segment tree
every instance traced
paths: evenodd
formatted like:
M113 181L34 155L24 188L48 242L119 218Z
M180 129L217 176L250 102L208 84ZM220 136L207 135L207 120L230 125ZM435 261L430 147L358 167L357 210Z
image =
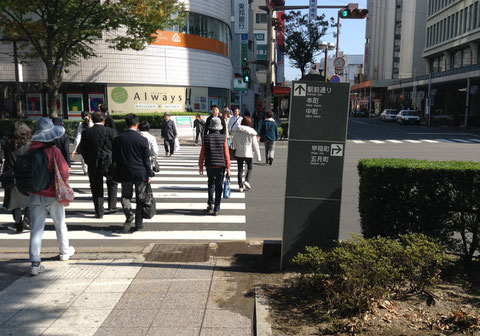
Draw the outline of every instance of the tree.
M40 59L45 66L46 74L45 86L47 93L47 108L50 116L56 116L56 96L63 80L63 74L70 65L76 64L79 60L97 56L95 45L102 36L107 36L106 41L110 47L120 50L128 49L141 50L156 39L156 31L179 24L184 16L184 5L174 0L0 0L0 31L9 36L17 36L19 41L25 40L27 42L19 42L19 48L23 51L22 56L24 60Z
M326 32L330 23L325 19L325 15L317 16L317 20L308 21L308 15L302 15L300 11L299 11L288 14L284 14L283 17L285 21L285 35L284 44L281 50L289 57L291 66L298 68L301 72L303 77L306 73L306 69L308 64L313 62L314 57L321 51L319 45L320 39ZM332 17L330 20L332 25L334 20Z

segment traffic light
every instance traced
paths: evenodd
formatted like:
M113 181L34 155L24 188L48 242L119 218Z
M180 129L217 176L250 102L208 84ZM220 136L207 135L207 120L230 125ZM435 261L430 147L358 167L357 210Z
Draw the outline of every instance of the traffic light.
M357 4L350 4L346 7L341 9L338 13L339 14L339 18L344 19L362 19L366 17L368 13L368 9L359 9Z
M249 68L247 67L246 67L242 69L243 78L243 82L245 83L249 83L250 81L250 73L251 73Z

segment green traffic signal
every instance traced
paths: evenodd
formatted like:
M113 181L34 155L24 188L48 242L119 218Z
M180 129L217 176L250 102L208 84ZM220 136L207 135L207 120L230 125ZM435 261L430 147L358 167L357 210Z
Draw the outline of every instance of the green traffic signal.
M343 9L345 10L342 10L340 15L343 19L344 18L348 17L350 11L348 9Z
M250 79L249 75L244 75L243 78L243 82L245 83L249 83Z

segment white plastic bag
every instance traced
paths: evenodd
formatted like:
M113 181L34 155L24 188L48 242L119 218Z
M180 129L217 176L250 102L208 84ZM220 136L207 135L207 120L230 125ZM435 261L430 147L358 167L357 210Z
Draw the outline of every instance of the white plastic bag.
M180 149L180 144L178 138L175 138L174 149L175 153L176 152Z

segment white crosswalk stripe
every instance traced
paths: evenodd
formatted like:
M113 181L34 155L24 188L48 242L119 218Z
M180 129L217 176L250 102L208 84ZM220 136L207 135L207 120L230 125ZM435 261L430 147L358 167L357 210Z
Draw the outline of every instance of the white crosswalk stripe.
M198 168L198 160L200 147L182 146L180 150L171 157L159 156L158 161L161 170L152 180L152 187L157 206L157 214L151 219L144 219L144 230L128 234L119 234L126 217L121 210L120 198L121 194L121 184L118 185L118 211L114 213L105 212L104 218L99 219L94 216L94 212L88 176L83 173L80 162L72 162L72 169L70 173L69 183L75 192L75 200L66 209L66 221L69 228L71 239L169 239L242 240L246 239L246 206L245 193L240 193L236 182L237 166L236 162L232 160L232 193L230 199L222 199L220 214L216 216L206 214L204 210L207 205L207 181L206 170L203 176L199 175ZM13 226L12 214L4 208L0 212L0 239L29 239L29 234L12 234ZM55 234L51 219L47 218L44 239L55 239ZM4 190L0 189L0 202L3 202ZM105 189L105 208L107 204L106 186Z
M364 144L368 143L381 144L391 143L398 144L419 144L426 143L430 144L451 143L466 143L475 144L480 143L480 139L417 139L403 139L399 140L393 139L380 140L372 139L370 140L349 140L349 142L353 142L355 144Z

